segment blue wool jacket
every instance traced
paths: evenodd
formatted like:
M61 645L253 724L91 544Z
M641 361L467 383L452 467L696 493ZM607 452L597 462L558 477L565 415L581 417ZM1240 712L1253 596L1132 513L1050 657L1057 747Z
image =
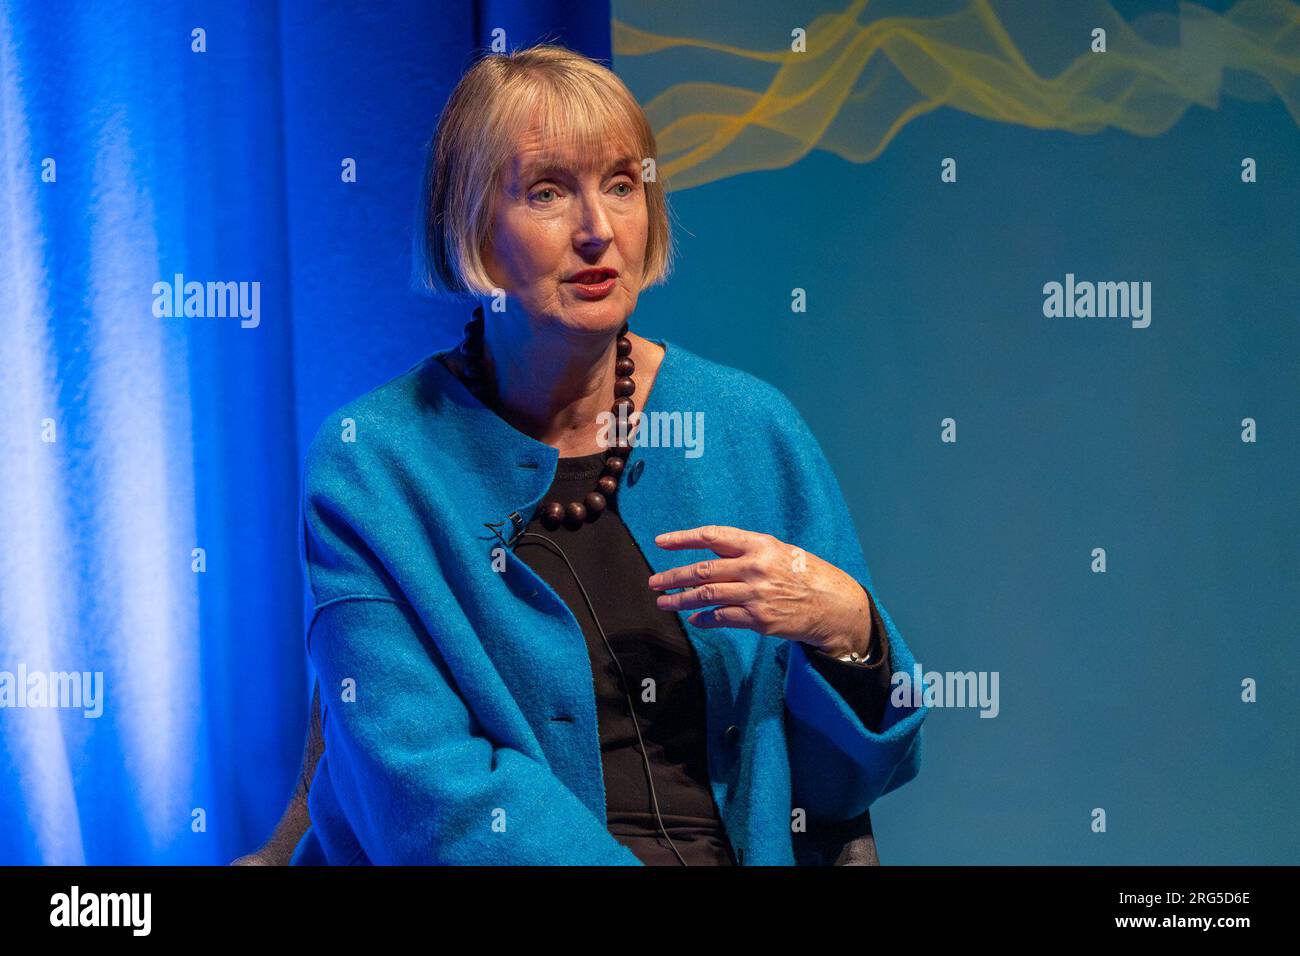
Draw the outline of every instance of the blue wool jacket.
M475 399L435 354L344 407L321 426L308 451L303 493L306 567L315 603L306 642L320 681L325 748L308 795L312 823L292 858L298 864L640 864L608 831L591 666L580 624L551 587L503 545L487 525L531 515L554 478L559 451L518 431ZM708 764L712 790L729 838L746 865L793 864L792 821L847 821L918 773L925 708L887 705L880 733L872 733L813 665L803 644L741 628L697 628L678 612L701 666L707 700ZM876 594L839 485L807 424L779 390L748 373L716 364L672 342L655 340L667 350L642 412L704 412L704 454L690 458L683 447L638 447L618 493L620 515L656 573L715 556L707 550L668 551L652 541L661 532L718 523L771 534L839 566L866 588L886 625L894 672L911 672L914 660Z

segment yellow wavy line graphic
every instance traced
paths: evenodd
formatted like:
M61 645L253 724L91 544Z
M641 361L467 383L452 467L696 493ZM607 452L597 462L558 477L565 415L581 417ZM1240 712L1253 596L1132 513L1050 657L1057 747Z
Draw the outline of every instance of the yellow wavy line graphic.
M1300 5L1282 0L1242 0L1221 16L1193 3L1181 3L1178 14L1152 13L1127 22L1104 0L1046 0L1033 8L1041 44L1044 24L1079 53L1052 77L1037 72L998 16L993 0L973 0L953 13L930 17L888 16L860 23L870 0L854 0L843 12L820 15L807 25L806 52L751 50L702 38L661 36L613 21L615 57L658 57L666 73L674 50L687 48L724 58L774 66L776 72L764 90L704 81L680 82L653 97L644 107L659 140L661 176L672 189L684 189L743 172L788 166L816 147L858 163L873 161L908 122L941 106L995 121L1089 135L1111 127L1150 137L1169 130L1193 104L1217 109L1221 94L1254 101L1278 96L1300 126ZM1092 28L1105 29L1107 52L1092 52ZM688 59L694 70L702 60L697 52Z

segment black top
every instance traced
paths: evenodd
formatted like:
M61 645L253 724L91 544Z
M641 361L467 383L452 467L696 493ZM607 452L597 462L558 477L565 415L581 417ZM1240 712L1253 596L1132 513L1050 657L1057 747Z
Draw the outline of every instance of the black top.
M646 584L652 569L618 513L616 493L603 514L575 529L565 525L551 531L536 517L525 531L548 538L521 537L514 552L544 579L573 611L586 639L593 676L609 832L647 864L680 864L659 830L638 739L638 724L650 765L660 816L678 851L689 865L732 865L735 861L711 791L707 767L707 724L705 691L697 657L677 613L656 607L656 592ZM885 666L861 667L813 652L815 665L872 730L877 730L890 689L887 661L875 652L886 635L873 606L873 658ZM583 500L601 474L605 452L558 460L556 479L542 500ZM608 648L582 594L584 588L608 640ZM637 722L632 719L625 687L631 692ZM554 551L557 545L574 570Z

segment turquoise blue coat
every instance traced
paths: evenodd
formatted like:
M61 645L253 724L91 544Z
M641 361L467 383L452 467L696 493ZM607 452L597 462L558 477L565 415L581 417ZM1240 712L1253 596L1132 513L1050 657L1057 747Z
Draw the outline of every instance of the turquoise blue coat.
M305 639L320 681L325 747L308 796L312 825L294 852L295 864L639 864L608 832L592 677L587 647L576 617L546 582L504 547L487 525L531 514L554 479L558 450L524 435L477 401L433 355L344 407L321 426L308 451L304 481L305 563L315 604ZM852 818L918 774L925 707L887 706L880 733L872 733L811 663L804 644L743 629L697 628L678 612L701 666L707 697L708 764L712 790L729 838L746 865L793 865L792 830ZM840 487L809 427L781 391L750 374L711 362L672 342L659 341L667 352L642 412L704 412L704 454L691 458L683 447L638 447L618 493L621 516L655 572L715 556L706 550L668 551L653 545L660 532L718 523L771 534L839 566L867 589L886 625L894 672L911 672L915 661L876 593Z

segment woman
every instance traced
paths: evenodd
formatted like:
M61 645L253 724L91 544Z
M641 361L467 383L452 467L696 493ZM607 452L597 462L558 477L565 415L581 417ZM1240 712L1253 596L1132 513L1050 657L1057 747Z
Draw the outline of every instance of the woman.
M305 480L306 564L316 604L306 640L320 680L325 746L310 793L311 828L298 846L294 862L510 864L793 864L798 834L835 828L917 774L923 711L888 701L890 671L911 671L912 657L879 605L838 484L807 425L780 392L756 378L627 328L639 294L670 270L670 232L652 132L635 99L611 71L561 47L543 46L481 59L467 71L446 106L428 154L418 264L430 288L481 298L457 348L440 351L342 409L321 427L309 450ZM708 423L706 445L674 428L687 423ZM631 417L633 435L608 428L610 412Z

